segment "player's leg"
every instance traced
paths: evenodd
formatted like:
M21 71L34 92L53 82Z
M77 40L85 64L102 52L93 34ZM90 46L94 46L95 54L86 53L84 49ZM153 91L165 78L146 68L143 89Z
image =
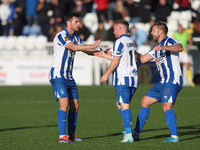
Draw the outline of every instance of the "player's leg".
M135 135L139 135L142 129L145 124L146 120L148 119L149 113L149 109L150 105L154 104L154 103L158 102L158 100L154 98L146 96L145 95L141 101L141 106L139 114L137 116L136 127L135 125L134 133ZM135 140L137 140L136 138Z
M68 105L69 101L68 98L58 98L59 104L59 109L57 114L58 124L59 131L60 137L61 138L66 135L66 125L67 123L66 118Z
M77 119L79 107L80 105L78 99L78 91L76 85L71 86L68 90L69 95L70 99L69 102L70 108L68 114L68 133L70 140L75 141L83 141L82 139L78 138L75 134L77 123Z
M66 123L67 125L66 119L67 111L69 102L67 89L64 84L64 81L61 79L54 79L50 81L50 82L52 86L56 101L60 102L59 103L59 109L57 113L58 126L59 130L59 138L58 142L61 143L72 143L72 141L70 141L66 134Z
M117 100L116 103L116 105L119 112L122 117L122 113L120 103L119 105ZM126 134L125 130L122 130L121 132L124 136Z
M177 95L181 88L182 87L177 84L176 85L174 84L170 84L172 85L168 85L164 90L161 102L162 102L162 107L166 117L166 122L170 131L171 135L171 137L164 141L162 142L176 142L180 141L178 137L177 126L177 119L175 114L173 110L173 106L175 103Z
M120 104L122 120L123 120L123 124L126 134L124 136L123 140L119 142L133 142L132 131L132 117L130 109L130 104L131 98L135 91L137 89L135 88L123 86L116 86L115 89L116 89L117 97L118 104Z
M139 114L138 113L137 118L136 125L134 131L134 139L135 141L139 140L139 135L142 129L145 124L145 123L148 118L149 114L149 107L153 104L157 102L162 98L160 98L161 96L161 90L160 92L161 84L159 83L157 84L149 90L146 94L142 99L141 102L141 106Z

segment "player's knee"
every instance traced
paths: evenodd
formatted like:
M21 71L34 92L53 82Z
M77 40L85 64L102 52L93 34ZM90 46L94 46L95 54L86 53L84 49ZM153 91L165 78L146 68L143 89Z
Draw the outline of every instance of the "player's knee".
M59 109L62 110L66 112L68 108L68 105L60 105Z
M162 103L162 107L164 112L169 111L167 110L172 110L173 108L173 104L169 103Z

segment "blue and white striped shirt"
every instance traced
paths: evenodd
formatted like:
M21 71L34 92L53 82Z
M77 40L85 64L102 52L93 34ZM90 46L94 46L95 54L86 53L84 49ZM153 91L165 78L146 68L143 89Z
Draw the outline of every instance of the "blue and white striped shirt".
M129 35L124 34L120 36L120 38L115 41L113 47L113 56L117 56L121 57L118 65L114 71L113 72L113 85L125 85L131 87L137 87L138 85L137 67L136 63L135 54L136 50L136 46L135 42L131 39Z
M64 30L58 33L57 34L54 39L53 42L53 47L54 51L50 74L50 80L53 79L58 78L62 78L70 80L73 80L73 78L72 74L74 58L76 51L70 50L66 48L66 45L71 42L75 43L76 44L84 44L78 36L74 35L71 36L67 30L65 28Z
M160 82L162 83L166 83L171 82L174 84L178 83L178 84L182 85L182 74L180 66L179 57L179 52L174 52L167 50L165 50L155 51L152 50L147 53L152 56L155 60L157 68L160 74L161 80ZM180 42L173 38L169 38L167 35L158 45L155 46L168 46L178 44L180 44Z

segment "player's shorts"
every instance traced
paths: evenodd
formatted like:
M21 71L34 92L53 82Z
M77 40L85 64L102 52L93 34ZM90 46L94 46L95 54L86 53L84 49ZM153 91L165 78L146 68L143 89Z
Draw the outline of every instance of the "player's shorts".
M137 88L127 86L121 85L115 85L115 90L117 98L117 101L119 105L121 102L130 104L132 97L134 94Z
M180 62L183 63L189 63L190 62L188 53L186 52L182 52L180 53L179 54L180 58Z
M78 92L76 84L74 80L70 80L59 78L55 78L57 79L51 79L50 82L52 86L54 94L56 101L58 101L58 98L65 98L74 99L78 99Z
M170 83L163 83L163 84L159 82L159 83L152 87L146 94L146 96L153 98L154 98L160 102L161 103L165 103L169 102L173 103L174 106L176 99L176 98L179 92L182 88L182 85Z

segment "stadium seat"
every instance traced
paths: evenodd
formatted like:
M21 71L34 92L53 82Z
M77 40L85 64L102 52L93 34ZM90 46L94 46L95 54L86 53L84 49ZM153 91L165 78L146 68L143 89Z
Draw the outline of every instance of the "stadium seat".
M191 7L195 10L197 10L199 8L200 4L200 0L193 0L191 4Z
M185 29L189 28L189 25L190 21L186 19L180 19L179 22L183 27Z
M172 19L179 20L180 16L180 12L178 11L172 11L170 15L171 20Z
M185 11L181 11L180 14L179 20L181 21L182 20L186 20L191 21L192 19L192 12L189 10Z
M83 21L84 25L90 29L92 33L94 33L98 27L98 19L96 13L88 13L84 16Z

